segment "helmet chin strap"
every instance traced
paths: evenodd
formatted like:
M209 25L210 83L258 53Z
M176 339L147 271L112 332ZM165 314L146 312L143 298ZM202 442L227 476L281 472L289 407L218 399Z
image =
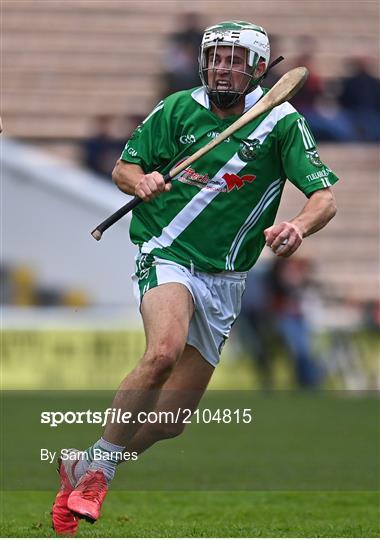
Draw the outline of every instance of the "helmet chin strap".
M254 88L248 84L246 89L242 93L234 92L211 90L208 91L208 95L211 102L216 106L221 109L229 109L238 102L241 97L245 97L246 94ZM272 68L284 59L284 56L280 56L270 64L264 74L255 81L254 87L257 87L267 75L270 69Z
M262 81L268 74L270 70L271 69L276 65L285 59L284 58L283 56L282 56L277 57L274 61L270 63L267 69L263 75L257 79L256 84L256 86L260 84Z
M240 98L245 96L245 93L229 92L224 92L213 90L208 92L209 99L212 103L219 108L224 109L228 109L238 102Z

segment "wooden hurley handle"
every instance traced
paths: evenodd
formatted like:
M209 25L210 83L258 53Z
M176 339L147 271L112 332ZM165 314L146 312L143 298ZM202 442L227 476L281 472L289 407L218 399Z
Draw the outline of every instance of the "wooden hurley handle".
M214 148L238 130L264 113L270 110L293 97L303 85L308 76L308 70L304 67L297 67L286 73L255 105L215 138L169 172L164 177L165 182L167 183L194 162ZM142 199L135 197L109 217L94 229L91 233L94 238L99 241L105 231L135 207L142 202Z

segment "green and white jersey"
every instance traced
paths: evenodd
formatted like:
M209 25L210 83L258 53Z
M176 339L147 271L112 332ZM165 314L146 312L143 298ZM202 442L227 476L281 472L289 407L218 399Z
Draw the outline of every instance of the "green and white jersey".
M234 271L247 271L254 265L265 244L264 229L273 225L286 179L290 180L307 196L336 182L337 178L329 168L321 162L316 149L315 141L305 120L289 103L284 103L240 129L173 179L171 191L133 209L130 233L132 242L138 245L142 253L147 253L207 272ZM134 132L121 155L122 160L140 165L146 173L156 170L164 175L180 162L206 144L236 120L238 116L221 119L210 111L208 97L202 87L176 93L163 100ZM252 107L265 92L259 87L246 96L246 110Z

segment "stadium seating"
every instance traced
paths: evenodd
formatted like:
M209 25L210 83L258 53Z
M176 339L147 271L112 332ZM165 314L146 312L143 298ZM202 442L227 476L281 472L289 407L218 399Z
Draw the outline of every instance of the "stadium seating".
M314 261L318 278L328 295L338 299L366 300L380 298L379 273L380 249L379 244L379 219L380 215L378 169L379 171L379 154L378 147L374 145L320 145L320 156L336 173L340 179L334 189L336 196L338 211L336 216L326 229L306 240L299 250L299 254L310 258ZM296 214L304 202L303 196L289 183L277 219L286 219Z
M3 35L4 63L3 105L7 132L11 135L33 138L48 137L85 137L91 127L87 118L100 113L123 115L130 113L146 114L157 100L157 83L162 67L162 56L168 33L174 31L178 14L184 10L184 2L147 0L110 1L38 0L31 2L27 0L3 0ZM344 74L344 60L360 47L365 47L377 54L378 46L378 5L374 1L350 2L349 11L345 2L330 2L327 16L317 0L304 1L300 10L298 0L267 1L259 0L251 4L244 1L218 2L218 19L238 18L257 20L274 34L283 36L281 53L290 61L300 51L295 51L297 35L315 36L318 41L317 67L323 77L335 77ZM206 24L215 20L215 2L203 2L199 5Z

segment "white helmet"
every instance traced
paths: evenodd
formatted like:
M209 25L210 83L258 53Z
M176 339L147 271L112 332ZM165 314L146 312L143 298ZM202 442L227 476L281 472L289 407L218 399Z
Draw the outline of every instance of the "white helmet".
M265 71L267 70L270 57L270 47L267 34L263 27L244 21L226 21L207 28L204 33L201 45L199 59L199 71L201 80L211 100L218 105L227 108L237 102L240 97L250 91L257 84L258 79L254 77L254 73L260 60L265 61ZM245 73L249 78L246 88L241 92L230 90L216 90L210 87L208 83L208 72L216 68L213 66L209 67L208 52L210 48L214 48L214 59L215 57L217 48L221 46L228 46L232 47L232 58L235 47L241 47L247 49L247 65ZM237 71L232 68L232 61L231 63L230 72Z

